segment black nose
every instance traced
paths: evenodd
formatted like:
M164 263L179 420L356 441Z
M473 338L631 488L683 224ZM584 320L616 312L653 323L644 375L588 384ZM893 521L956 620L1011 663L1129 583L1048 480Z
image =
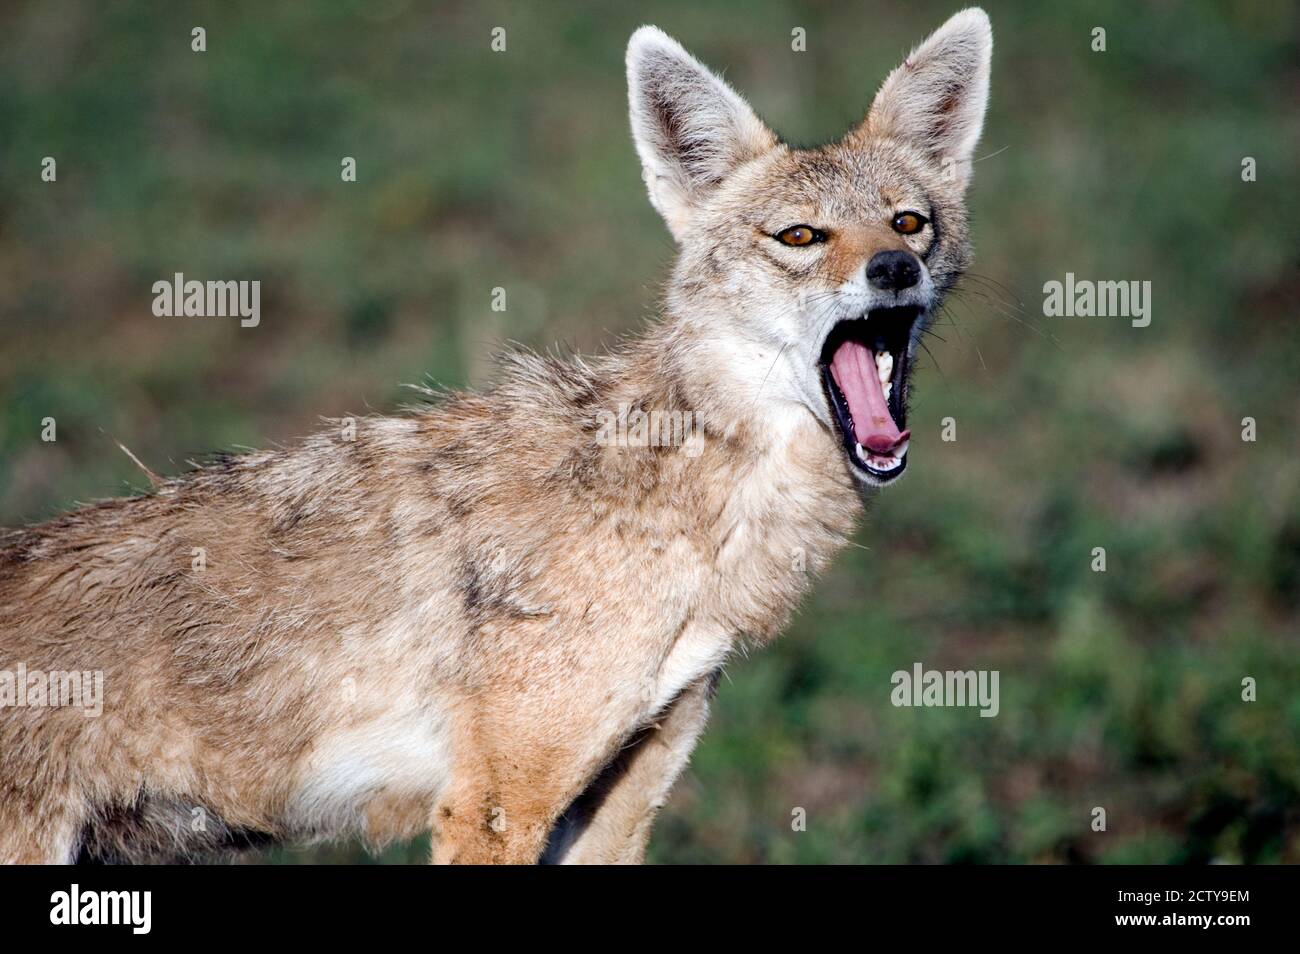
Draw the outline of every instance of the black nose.
M898 250L881 251L873 256L867 267L866 276L871 285L878 289L898 291L917 285L921 273L920 264L916 257L909 252Z

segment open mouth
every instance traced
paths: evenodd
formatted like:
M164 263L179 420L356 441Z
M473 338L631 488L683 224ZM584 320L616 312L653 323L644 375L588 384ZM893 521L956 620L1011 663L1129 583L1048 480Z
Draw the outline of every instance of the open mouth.
M832 329L823 347L820 363L831 412L839 427L847 455L854 466L882 484L896 479L905 470L909 433L905 427L908 356L911 331L921 309L915 307L876 308L860 318L841 321Z

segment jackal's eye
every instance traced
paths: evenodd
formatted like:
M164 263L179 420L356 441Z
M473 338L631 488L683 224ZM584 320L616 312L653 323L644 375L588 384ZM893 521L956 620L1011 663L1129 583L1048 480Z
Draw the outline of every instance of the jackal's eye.
M825 233L806 225L796 225L785 229L776 234L775 238L787 246L804 246L825 241L826 237Z
M912 211L903 211L895 215L891 223L894 230L901 234L908 235L917 233L928 223L928 219L919 213Z

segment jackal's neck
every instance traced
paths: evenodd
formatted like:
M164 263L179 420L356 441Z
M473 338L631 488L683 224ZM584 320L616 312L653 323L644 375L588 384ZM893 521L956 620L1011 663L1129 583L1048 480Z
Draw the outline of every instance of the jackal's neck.
M764 403L762 393L729 380L719 364L719 348L675 324L655 327L625 353L604 391L604 414L623 415L630 421L623 433L631 446L606 448L601 458L609 486L620 488L641 507L662 506L663 519L694 539L719 584L711 611L719 611L734 628L764 639L777 633L811 580L847 541L863 503L833 437L804 409L776 402ZM641 444L633 432L632 419L645 426L651 441ZM675 440L665 441L669 428L682 424Z

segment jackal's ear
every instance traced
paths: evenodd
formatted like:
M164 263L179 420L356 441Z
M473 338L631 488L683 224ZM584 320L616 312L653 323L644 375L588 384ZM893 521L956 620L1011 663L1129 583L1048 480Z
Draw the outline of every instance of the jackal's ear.
M888 77L876 97L865 122L851 135L859 137L889 137L914 144L940 164L953 182L963 189L969 179L973 154L981 134L988 96L992 46L991 26L986 13L978 8L968 8L954 15L920 45Z
M777 140L738 94L685 51L675 40L653 26L643 26L632 35L627 52L627 67L631 125L650 199L680 241L700 199L739 165L774 147Z

